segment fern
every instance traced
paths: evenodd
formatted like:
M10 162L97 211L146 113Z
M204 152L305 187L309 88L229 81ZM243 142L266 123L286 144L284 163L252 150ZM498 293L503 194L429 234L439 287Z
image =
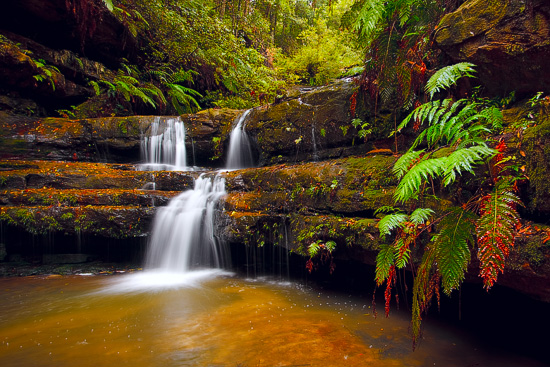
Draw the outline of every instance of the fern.
M515 208L520 202L519 198L513 193L509 183L505 181L501 181L495 187L492 193L485 196L481 199L482 206L480 211L481 215L476 224L476 230L478 238L478 257L480 261L480 275L483 280L485 288L489 289L495 283L499 273L504 271L505 262L510 250L514 243L515 233L519 223L519 216Z
M417 163L403 176L396 189L394 194L394 198L396 202L404 203L413 198L417 197L421 186L427 181L433 178L436 178L444 173L446 168L446 157L439 158L423 159Z
M466 62L462 62L442 68L435 72L426 84L425 89L426 93L432 98L437 93L441 90L456 84L457 80L463 77L473 77L475 64Z
M393 174L399 179L401 179L414 163L418 161L424 152L424 149L419 151L410 151L402 155L396 162L392 170Z
M378 226L381 238L384 239L386 235L390 235L392 231L403 226L403 225L408 219L408 215L401 213L396 213L394 214L389 214L385 216L378 222Z
M420 334L420 329L422 317L422 314L425 313L429 306L437 285L438 278L435 269L436 254L434 248L428 248L424 253L423 257L416 273L413 285L412 310L412 320L411 325L413 341L413 348L415 347Z
M394 266L394 247L390 245L381 245L378 253L376 258L376 262L375 279L378 286L382 285L389 275L391 267Z
M475 233L474 214L461 208L453 208L443 219L439 224L440 230L432 239L433 246L439 271L442 277L442 284L444 292L448 295L455 289L458 288L464 279L464 275L471 258L470 247L475 241L473 234Z
M456 179L457 174L460 174L464 171L471 173L474 173L474 167L480 164L488 158L496 154L496 150L488 147L484 143L470 147L457 150L448 155L445 160L445 168L443 173L444 179L444 185L447 186L453 183Z
M435 213L432 209L428 208L418 208L412 212L410 215L410 222L415 225L422 225L428 222L429 218Z

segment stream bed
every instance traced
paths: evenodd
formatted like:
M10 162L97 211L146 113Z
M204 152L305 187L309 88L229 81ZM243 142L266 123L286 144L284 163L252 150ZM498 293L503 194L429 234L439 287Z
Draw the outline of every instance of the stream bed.
M540 362L513 354L512 350L487 349L457 330L426 322L422 340L416 350L412 351L408 313L393 310L389 318L384 318L381 303L378 317L374 318L370 299L347 294L324 291L298 283L273 281L268 278L248 279L213 269L176 274L147 271L111 276L44 276L13 278L0 278L0 365L5 366L145 366L221 366L232 367L289 366L507 366L543 366Z

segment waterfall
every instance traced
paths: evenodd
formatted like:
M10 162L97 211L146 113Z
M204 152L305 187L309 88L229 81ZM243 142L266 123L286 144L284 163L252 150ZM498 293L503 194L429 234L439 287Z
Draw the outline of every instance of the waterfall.
M141 167L146 170L186 170L187 163L186 158L185 135L185 127L183 121L178 117L172 118L164 117L155 117L150 129L150 135L142 138L141 145L142 155L145 162Z
M312 140L312 147L313 157L313 161L317 162L319 160L319 156L318 156L316 140L315 135L315 129L313 123L311 128Z
M185 191L176 197L165 207L158 209L154 221L146 259L146 268L171 272L183 273L198 267L210 267L219 268L223 266L225 257L215 237L215 230L213 218L216 204L219 198L225 194L225 179L218 175L213 179L202 174L195 182L194 190Z
M250 141L245 130L245 124L248 116L252 110L250 108L237 118L234 123L234 127L230 135L229 142L229 150L226 168L231 169L237 169L251 167L255 166Z

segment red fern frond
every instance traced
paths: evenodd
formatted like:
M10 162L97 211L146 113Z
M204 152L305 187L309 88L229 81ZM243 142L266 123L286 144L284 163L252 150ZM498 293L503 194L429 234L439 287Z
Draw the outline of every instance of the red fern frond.
M480 261L480 276L483 280L485 289L491 288L496 281L499 273L504 271L505 262L513 245L517 229L520 227L519 215L516 210L516 206L520 203L519 198L512 192L510 184L501 182L495 186L494 190L491 194L484 196L481 200L480 217L476 224L476 230L478 238L478 258Z
M394 264L390 267L390 271L388 277L386 281L385 300L385 314L386 318L389 317L391 294L392 286L394 286L396 282L396 272Z

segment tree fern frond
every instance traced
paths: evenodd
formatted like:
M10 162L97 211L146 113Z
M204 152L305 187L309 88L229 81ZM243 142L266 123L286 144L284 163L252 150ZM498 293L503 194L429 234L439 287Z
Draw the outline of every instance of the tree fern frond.
M414 163L419 160L423 153L424 155L424 150L415 151L413 150L402 155L396 162L392 170L393 174L399 179L401 179Z
M375 279L378 286L382 285L387 278L390 272L390 268L394 265L394 250L393 246L389 245L381 245L378 253L376 258L376 262Z
M403 177L396 189L394 196L395 201L403 203L415 196L423 183L431 178L434 178L442 175L445 170L446 164L446 157L439 158L425 159L415 164Z
M444 185L447 186L451 184L456 180L456 176L461 174L464 171L473 173L473 166L480 164L487 158L493 156L497 151L484 145L476 145L470 147L457 150L447 156L444 172Z
M474 214L461 208L453 208L451 211L439 224L440 231L431 239L436 252L436 259L438 268L442 278L442 284L444 292L448 295L462 283L464 275L471 258L470 245L474 243L474 239L475 227L474 222L475 218Z
M509 183L501 180L495 187L493 192L482 198L482 206L480 210L481 215L479 219L476 223L476 230L478 238L478 257L480 261L480 275L483 280L485 288L489 289L495 282L499 273L503 273L506 259L508 257L510 248L514 245L514 239L517 228L519 224L519 215L516 210L516 206L521 205L521 201L513 192Z
M473 73L476 71L473 68L476 66L474 64L466 62L459 63L442 68L435 72L430 78L426 84L425 89L426 92L432 99L434 94L453 85L462 77L474 77Z
M402 227L407 220L409 216L403 213L395 213L393 214L389 214L385 216L378 222L378 226L381 238L384 239L386 235L390 235L393 230L397 228Z
M417 208L410 214L409 218L410 222L416 225L418 225L426 223L429 219L435 212L432 209L428 208Z

